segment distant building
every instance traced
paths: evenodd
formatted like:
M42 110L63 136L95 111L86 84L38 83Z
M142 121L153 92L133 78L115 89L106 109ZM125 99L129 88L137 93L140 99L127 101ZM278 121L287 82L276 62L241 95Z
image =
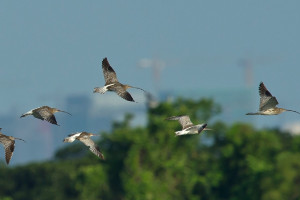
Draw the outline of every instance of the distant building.
M71 112L72 115L68 121L64 125L68 131L84 131L88 128L89 122L89 110L90 110L92 106L91 104L92 102L89 96L83 95L71 95L73 96L68 96L66 99L66 110L70 112Z

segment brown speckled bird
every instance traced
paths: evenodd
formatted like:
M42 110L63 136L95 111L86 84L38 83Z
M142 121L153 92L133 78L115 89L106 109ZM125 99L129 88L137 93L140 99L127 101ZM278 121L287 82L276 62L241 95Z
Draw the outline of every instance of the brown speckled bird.
M129 88L134 88L139 89L145 92L147 92L146 91L140 88L131 86L130 85L122 84L119 82L118 82L116 74L112 67L110 65L107 59L108 58L104 58L102 62L102 66L104 78L105 78L105 86L103 87L98 87L94 88L94 93L99 93L103 94L107 91L111 91L116 92L119 96L128 101L130 101L135 102L130 93L126 91Z
M80 141L85 144L85 145L89 147L90 151L100 158L104 160L104 157L102 153L99 148L90 137L93 136L100 136L95 134L86 132L76 132L78 133L71 134L63 140L63 142L67 142L71 143L72 142L76 139Z
M278 101L277 101L276 97L272 96L272 94L268 91L263 82L261 82L259 86L260 103L259 107L259 111L255 113L248 113L245 115L277 115L283 112L287 111L294 112L300 114L299 112L282 108L275 107L278 105Z
M23 139L17 138L10 136L5 135L1 132L0 133L0 143L4 146L5 152L5 156L6 162L8 165L10 161L13 154L13 153L15 146L15 139L21 140L25 142ZM1 131L1 127L0 130Z
M60 126L57 123L56 119L54 115L54 113L59 112L63 112L68 114L71 115L71 114L65 111L60 110L56 108L52 108L48 106L43 106L31 110L23 114L22 114L20 118L30 115L32 115L36 118L43 120L45 120L51 123Z

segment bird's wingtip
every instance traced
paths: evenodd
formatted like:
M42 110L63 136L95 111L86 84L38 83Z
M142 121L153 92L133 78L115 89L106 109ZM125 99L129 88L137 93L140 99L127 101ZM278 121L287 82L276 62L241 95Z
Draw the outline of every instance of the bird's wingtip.
M101 157L99 157L103 160L106 160L104 156L105 155L101 155Z

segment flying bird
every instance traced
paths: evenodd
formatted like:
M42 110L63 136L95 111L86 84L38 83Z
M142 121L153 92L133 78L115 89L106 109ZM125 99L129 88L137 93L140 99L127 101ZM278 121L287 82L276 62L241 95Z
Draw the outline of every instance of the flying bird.
M75 140L77 139L78 140L85 144L87 146L88 146L90 151L103 160L104 160L104 156L100 150L100 149L94 142L90 137L93 136L99 136L99 135L91 133L85 132L76 132L78 133L71 134L63 140L63 142L67 142L71 143Z
M6 162L8 165L10 161L13 154L13 153L15 146L15 139L21 140L25 142L23 139L17 138L11 136L7 136L5 135L1 132L0 133L0 143L4 146L5 152L5 156ZM1 131L1 127L0 130Z
M278 105L278 101L277 101L276 97L272 96L272 95L265 86L263 82L261 82L259 86L260 103L259 107L259 111L255 113L248 113L245 115L277 115L283 112L288 111L294 112L300 114L299 112L282 108L275 107Z
M166 120L178 120L182 127L182 129L181 131L177 131L175 132L176 136L190 134L199 134L204 130L212 130L208 128L206 128L207 124L202 124L194 125L191 121L189 116L187 115L183 115L181 116L174 116L166 118Z
M32 115L36 118L43 120L45 120L51 123L60 126L57 123L56 119L54 115L54 113L59 112L63 112L68 114L71 115L71 114L65 111L60 110L56 108L52 108L48 106L43 106L31 110L23 114L22 114L20 118L30 115Z
M111 91L116 92L119 96L128 101L130 101L135 102L130 93L126 91L128 90L126 89L133 88L139 89L141 90L145 92L147 92L146 91L140 88L131 86L130 85L122 84L119 82L118 81L116 74L114 70L110 65L107 59L108 58L104 58L102 62L102 68L105 81L105 86L103 87L95 87L93 92L95 93L99 93L103 94L107 91Z

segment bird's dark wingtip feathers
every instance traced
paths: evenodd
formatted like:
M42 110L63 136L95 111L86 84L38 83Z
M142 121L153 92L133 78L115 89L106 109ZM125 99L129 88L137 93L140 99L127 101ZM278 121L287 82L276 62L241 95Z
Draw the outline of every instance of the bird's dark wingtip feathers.
M107 57L106 57L102 60L102 64L109 65L109 63Z

